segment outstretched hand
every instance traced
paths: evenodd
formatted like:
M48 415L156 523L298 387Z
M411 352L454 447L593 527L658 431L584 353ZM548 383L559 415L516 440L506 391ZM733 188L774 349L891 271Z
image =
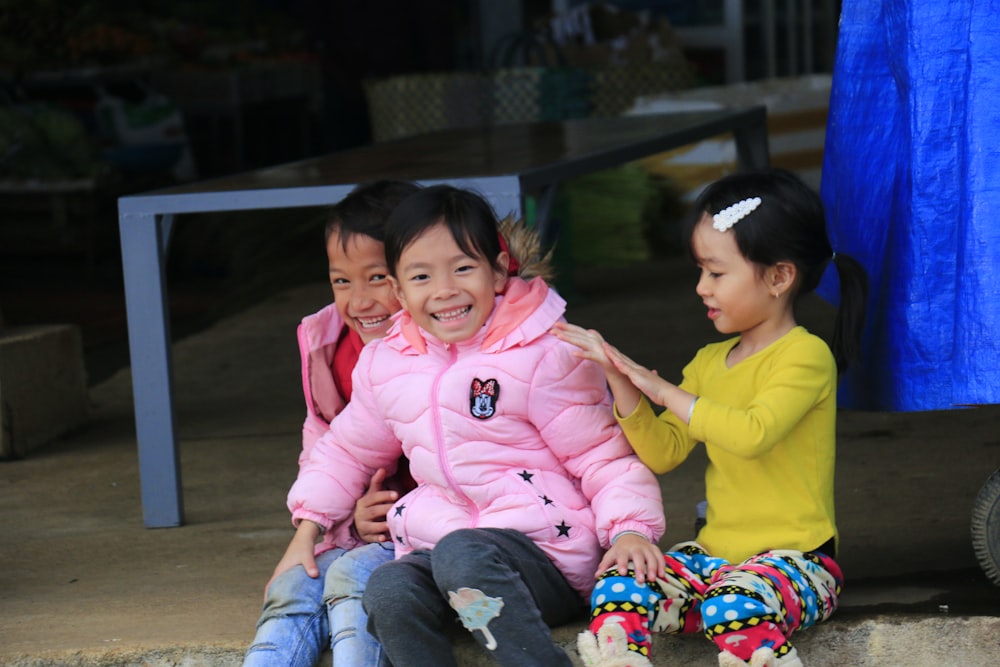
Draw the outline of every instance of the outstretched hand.
M665 577L665 567L662 553L658 546L652 543L643 536L636 534L627 533L619 536L611 547L604 555L597 569L596 576L600 576L610 568L617 567L618 574L623 575L627 574L629 563L633 566L636 582L641 583Z
M399 496L398 492L384 489L383 486L387 473L385 469L379 468L372 477L367 492L356 502L354 518L355 529L359 537L366 542L384 542L390 538L386 520L387 513Z
M550 331L557 338L578 348L576 356L595 362L603 369L616 406L621 414L628 415L634 410L640 399L640 394L627 377L617 369L608 353L609 345L597 330L587 329L564 322L557 322Z
M561 340L573 345L579 349L577 356L599 363L606 375L618 374L618 372L606 353L604 347L606 343L600 333L592 329L585 329L579 326L565 322L556 322L550 331L555 336Z
M686 423L688 423L696 396L674 384L661 378L655 370L648 369L634 361L606 342L603 349L611 362L629 385L647 396L652 402L665 407ZM618 409L622 409L621 402Z
M650 400L659 405L666 405L664 391L673 385L660 377L656 370L648 369L622 353L616 348L605 342L603 347L605 354L618 373L626 377L633 386L650 398Z

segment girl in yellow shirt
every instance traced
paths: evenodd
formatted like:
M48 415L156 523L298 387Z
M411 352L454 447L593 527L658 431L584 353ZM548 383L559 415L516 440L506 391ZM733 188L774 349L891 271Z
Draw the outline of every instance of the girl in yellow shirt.
M660 559L626 563L604 558L593 594L591 631L580 635L579 650L587 667L649 667L650 632L703 633L720 648L719 667L802 667L789 638L793 632L827 619L837 607L843 576L835 560L837 540L833 497L837 377L858 350L867 298L867 277L855 259L833 251L828 237L822 200L795 175L781 170L730 175L708 187L699 197L685 235L690 253L702 273L696 288L717 330L735 337L702 348L684 370L681 385L672 384L618 352L596 332L567 324L556 325L553 334L580 347L580 355L603 365L615 402L616 416L637 454L654 472L665 473L679 465L699 442L704 443L710 460L706 470L707 522L693 541L675 545ZM796 322L793 307L796 299L814 290L830 263L837 267L841 291L832 350ZM667 408L658 417L649 401ZM639 535L622 535L618 539L641 540Z

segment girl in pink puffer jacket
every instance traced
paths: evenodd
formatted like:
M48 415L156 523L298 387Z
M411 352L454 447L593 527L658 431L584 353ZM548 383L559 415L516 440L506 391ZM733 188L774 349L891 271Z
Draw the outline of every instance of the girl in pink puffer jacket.
M370 629L382 645L388 665L455 665L447 632L456 615L501 665L572 665L567 655L551 641L548 627L578 618L598 572L615 565L641 578L662 575L663 557L656 544L665 526L658 480L633 454L615 421L602 369L548 332L563 317L565 302L543 281L510 277L510 257L499 237L495 213L479 195L449 186L432 186L408 198L393 211L386 228L386 257L398 298L404 307L387 336L364 347L353 374L353 399L316 444L289 495L289 507L297 522L310 521L329 531L350 520L355 503L375 469L391 467L402 452L419 487L398 500L387 516L397 559L374 570L364 594Z

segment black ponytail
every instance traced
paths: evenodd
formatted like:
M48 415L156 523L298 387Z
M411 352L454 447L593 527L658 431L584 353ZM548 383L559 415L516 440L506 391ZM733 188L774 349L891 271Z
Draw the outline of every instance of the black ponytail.
M832 342L832 350L837 363L838 371L841 375L850 364L860 361L861 340L867 306L868 292L868 276L862 265L851 256L840 253L835 253L833 260L838 272L840 288L840 301L835 320Z

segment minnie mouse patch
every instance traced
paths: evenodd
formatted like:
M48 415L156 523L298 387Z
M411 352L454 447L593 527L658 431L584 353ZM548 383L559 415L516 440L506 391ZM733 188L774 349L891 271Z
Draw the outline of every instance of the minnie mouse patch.
M485 420L491 417L495 414L496 406L500 391L500 387L496 379L490 379L483 381L477 378L472 381L470 393L470 412L476 418Z

